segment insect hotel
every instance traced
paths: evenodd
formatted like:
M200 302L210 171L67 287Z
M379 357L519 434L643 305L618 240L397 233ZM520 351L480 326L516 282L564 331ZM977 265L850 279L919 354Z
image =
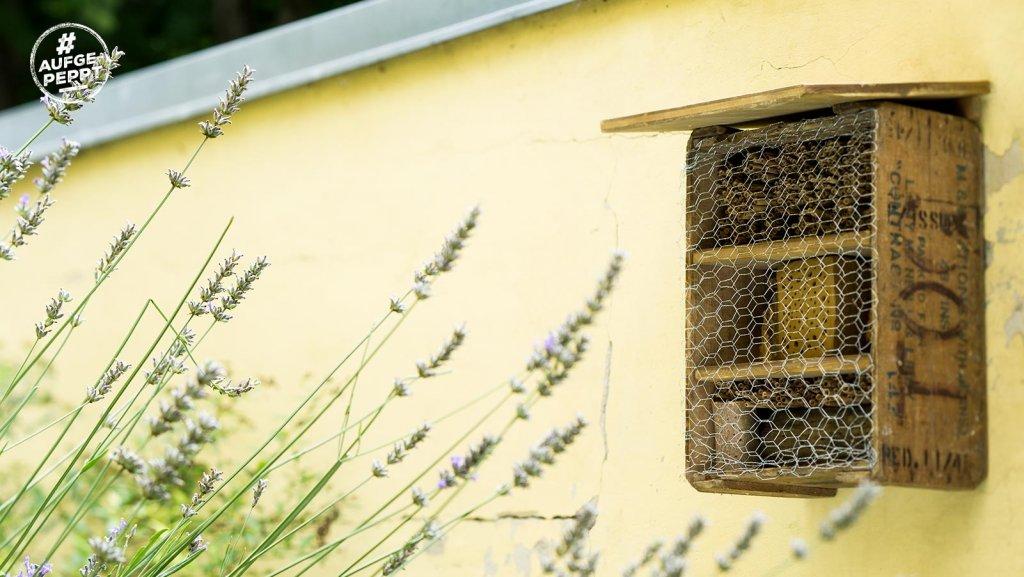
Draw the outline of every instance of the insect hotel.
M605 132L692 130L685 155L685 322L686 476L700 491L788 496L826 496L867 477L883 484L960 490L976 486L986 475L986 404L983 312L982 147L975 118L976 98L989 90L986 82L877 85L801 86L604 121Z

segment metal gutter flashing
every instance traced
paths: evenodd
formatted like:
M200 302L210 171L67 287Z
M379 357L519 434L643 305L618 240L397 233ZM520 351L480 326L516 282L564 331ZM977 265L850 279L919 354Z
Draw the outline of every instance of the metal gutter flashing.
M211 109L223 92L231 75L246 63L256 69L258 82L253 82L248 98L259 98L387 60L572 2L574 0L367 0L112 78L95 102L78 111L74 125L48 131L32 146L36 157L55 149L62 135L91 146L201 115ZM46 111L34 101L0 112L0 141L10 148L18 146L46 121ZM110 46L116 45L116 38L106 38Z

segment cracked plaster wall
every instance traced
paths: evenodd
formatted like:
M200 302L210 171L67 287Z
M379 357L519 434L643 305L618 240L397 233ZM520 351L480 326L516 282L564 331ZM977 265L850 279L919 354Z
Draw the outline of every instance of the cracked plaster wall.
M228 243L252 254L268 253L275 263L262 286L228 329L212 336L207 349L241 372L274 378L260 402L245 405L256 426L237 433L244 443L358 337L466 206L480 201L485 215L466 257L363 378L358 399L367 406L417 359L431 352L451 325L466 320L471 335L450 376L424 387L391 414L377 441L393 436L516 373L533 344L580 302L612 249L631 253L621 288L593 334L595 347L576 375L500 450L480 481L479 496L507 477L507 466L550 427L583 412L593 424L577 447L529 493L485 510L417 562L415 575L538 575L534 546L540 537L557 537L563 517L594 496L602 512L593 543L603 551L602 575L616 575L652 537L672 535L698 510L712 518L713 527L695 550L691 575L712 573L711 560L756 507L771 517L764 537L736 573L757 576L784 556L791 535L810 534L833 503L697 494L683 479L682 429L681 174L685 134L603 136L597 125L604 118L800 83L991 79L995 86L982 111L987 167L986 269L991 451L990 479L974 492L949 493L892 489L858 528L790 574L941 576L1020 573L1024 540L1019 524L1024 362L1024 160L1020 145L1024 124L1024 7L1015 2L772 1L768 2L589 0L363 70L251 103L194 166L193 187L179 193L94 308L82 337L111 350L143 294L166 302L178 292L228 214L238 217ZM87 151L77 160L45 232L14 267L19 283L4 283L9 306L0 320L3 338L0 356L15 357L50 292L85 286L98 251L126 217L140 218L164 184L163 170L179 163L196 139L194 123L183 123ZM56 392L76 396L78 377L98 370L96 351L78 349L60 361ZM440 426L432 454L474 418L464 413ZM360 495L342 515L342 525L379 502L381 493Z

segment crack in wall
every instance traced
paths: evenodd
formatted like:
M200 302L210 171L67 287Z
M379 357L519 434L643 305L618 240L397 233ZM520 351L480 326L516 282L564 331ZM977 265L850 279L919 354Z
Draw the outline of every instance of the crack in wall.
M467 521L482 523L490 523L507 520L526 520L549 521L559 521L572 520L575 514L563 514L545 515L534 512L505 512L490 516L470 516L463 519Z
M599 424L602 436L603 446L602 471L603 474L603 464L607 462L609 454L609 449L607 425L607 417L608 403L610 395L610 390L611 368L613 348L613 342L609 338L605 360L605 369L603 383L603 391L600 409L600 417Z

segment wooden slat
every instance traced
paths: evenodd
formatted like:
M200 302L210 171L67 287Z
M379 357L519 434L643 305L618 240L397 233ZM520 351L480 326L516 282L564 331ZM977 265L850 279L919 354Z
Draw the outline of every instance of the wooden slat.
M869 255L871 250L871 231L857 231L842 234L817 237L800 238L786 241L776 241L703 250L696 250L690 253L689 260L692 265L708 265L722 263L735 264L762 263L766 265L796 259L838 254L860 254Z
M697 367L691 373L693 381L726 381L739 379L800 376L807 377L841 374L849 374L867 371L871 365L871 355L864 354L851 356L836 356L813 359L792 359L746 364L739 364L717 367Z
M984 147L978 126L964 119L891 103L878 105L879 121L875 170L877 228L876 297L873 343L876 363L873 394L876 400L874 445L879 462L873 477L886 484L949 489L975 488L986 476L988 464L986 409L986 355L984 247Z
M830 497L835 496L837 492L835 488L806 486L758 481L711 478L703 479L691 479L690 482L693 487L702 492L756 496L762 496L796 498Z
M726 401L715 401L719 403L727 403L735 405L745 410L750 410L758 408L785 409L802 409L824 407L838 408L841 407L849 407L870 404L870 400L865 394L863 399L856 399L850 402L846 402L833 396L829 396L817 401L813 401L809 402L804 399L795 399L785 402L778 402L767 399L763 400L741 399L734 399Z
M870 475L870 465L864 461L857 461L846 466L833 468L811 467L801 467L765 468L754 471L738 472L724 472L721 476L722 480L744 481L755 483L784 484L789 485L823 487L831 487L854 486Z
M717 100L605 120L600 124L603 132L687 131L702 127L718 125L740 125L764 119L824 109L844 103L872 100L934 100L963 98L987 94L991 89L988 81L968 81L964 82L940 82L851 84L799 85Z

